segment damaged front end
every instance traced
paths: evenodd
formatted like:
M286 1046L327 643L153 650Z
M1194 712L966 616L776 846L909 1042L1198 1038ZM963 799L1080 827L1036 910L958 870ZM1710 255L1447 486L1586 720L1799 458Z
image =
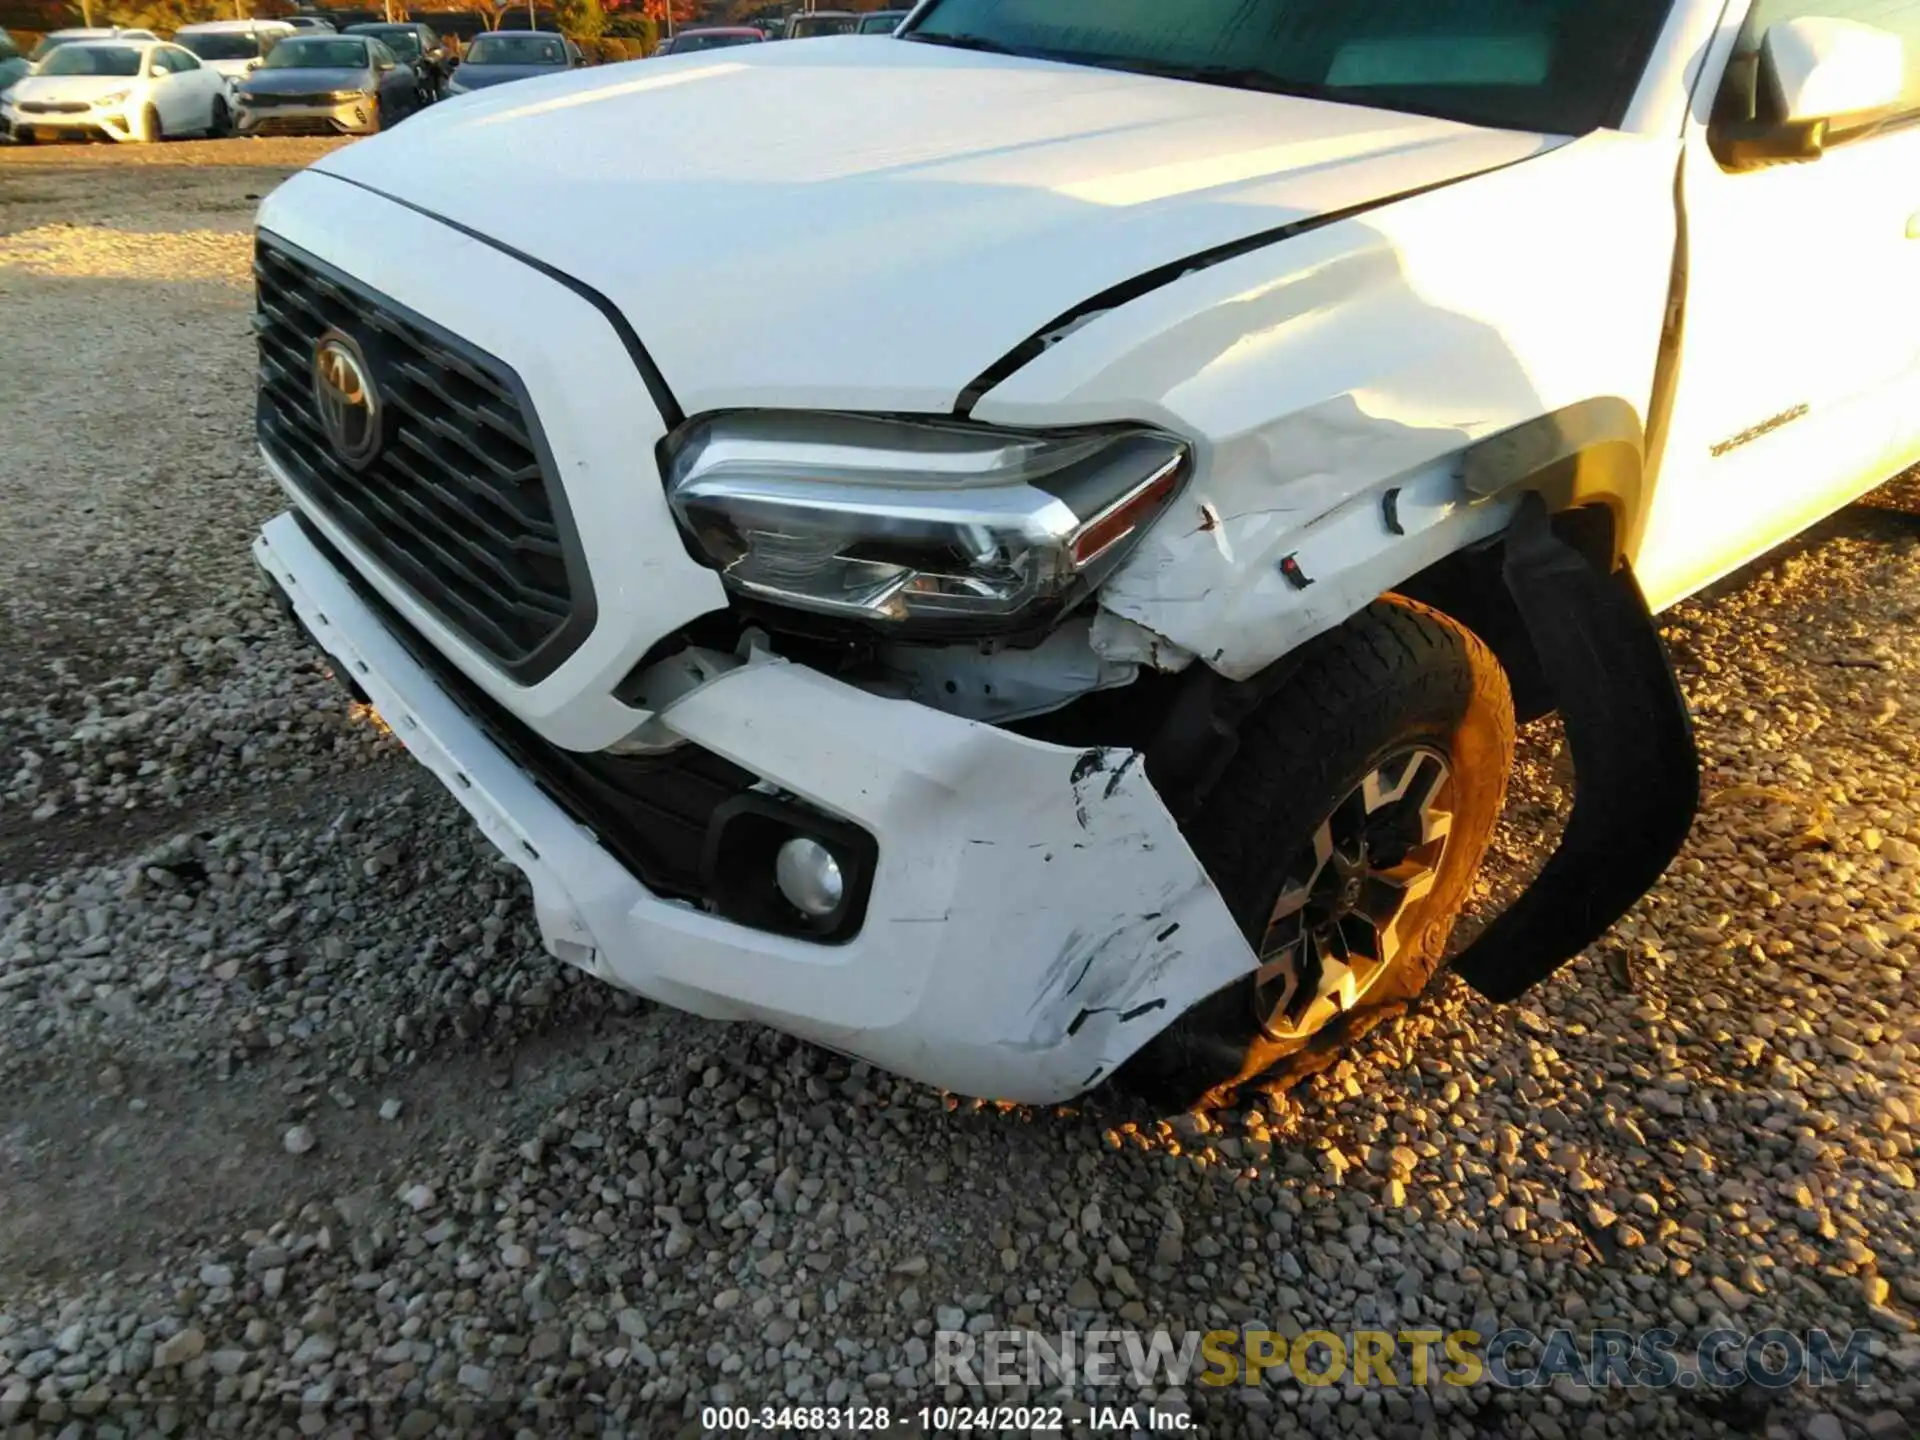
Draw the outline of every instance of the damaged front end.
M1311 640L1338 625L1337 607L1406 555L1480 553L1525 626L1527 683L1563 715L1577 773L1577 801L1561 845L1535 882L1455 963L1467 981L1497 999L1513 1000L1604 933L1664 870L1687 835L1698 797L1698 762L1687 712L1629 568L1596 562L1559 537L1539 494L1465 495L1452 464L1415 473L1301 525L1275 576L1296 599L1301 645L1241 679L1103 605L1098 587L1156 521L1185 535L1194 501L1182 495L1186 447L1151 430L1083 431L1061 446L963 425L927 429L821 416L812 454L787 430L759 449L750 426L675 449L666 458L670 496L695 548L727 578L734 605L658 647L621 688L620 699L652 717L613 751L643 755L685 743L688 706L735 672L792 661L874 699L911 701L896 717L936 714L1079 755L1070 772L1079 852L1094 844L1101 807L1133 794L1175 826L1189 826L1234 757L1244 721L1288 684ZM1155 883L1150 904L1115 890L1100 921L1090 922L1084 894L1061 900L1077 923L1019 989L1056 1045L1091 1025L1121 1027L1088 1074L1111 1068L1193 1001L1257 967L1246 940L1217 933L1205 963L1195 963L1194 936L1173 942L1171 890ZM1061 837L1046 838L1041 806L1015 807L995 827L1044 867L1056 864ZM877 438L922 449L850 477L846 444ZM909 464L946 479L907 486ZM1147 850L1166 843L1146 828L1135 837ZM1032 491L1015 505L995 491Z

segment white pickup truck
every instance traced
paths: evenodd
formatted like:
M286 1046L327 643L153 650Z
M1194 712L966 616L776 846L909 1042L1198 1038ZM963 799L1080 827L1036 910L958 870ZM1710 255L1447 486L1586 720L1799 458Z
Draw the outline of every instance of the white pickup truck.
M1920 0L924 0L897 35L751 47L571 74L462 98L323 160L274 192L258 216L259 445L291 505L254 548L302 626L530 880L547 946L606 981L707 1016L760 1021L956 1092L1050 1103L1115 1078L1166 1104L1197 1103L1294 1055L1319 1053L1432 978L1503 803L1517 720L1559 711L1577 776L1570 823L1539 878L1451 963L1484 993L1513 998L1598 938L1667 866L1689 831L1700 784L1690 721L1650 616L1920 460Z

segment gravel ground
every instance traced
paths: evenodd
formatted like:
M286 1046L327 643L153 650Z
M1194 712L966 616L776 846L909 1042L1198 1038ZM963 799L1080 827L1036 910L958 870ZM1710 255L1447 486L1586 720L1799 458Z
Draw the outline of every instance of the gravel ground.
M1672 616L1669 629L1709 759L1709 803L1683 861L1616 934L1518 1009L1495 1009L1451 981L1322 1076L1234 1111L1158 1123L1105 1095L1053 1113L959 1102L759 1030L706 1024L585 983L541 953L524 887L368 714L345 705L311 655L289 640L246 553L255 525L279 508L251 456L245 224L255 198L312 153L238 143L122 151L75 147L0 153L0 545L0 780L0 1424L24 1434L695 1434L701 1402L929 1403L936 1327L1398 1328L1627 1327L1872 1330L1877 1358L1864 1388L1536 1392L1300 1388L1160 1395L1211 1435L1907 1437L1919 1433L1920 793L1910 717L1920 700L1920 485L1894 486ZM1539 853L1560 791L1551 731L1539 731L1488 884L1496 890ZM190 150L234 168L188 168Z

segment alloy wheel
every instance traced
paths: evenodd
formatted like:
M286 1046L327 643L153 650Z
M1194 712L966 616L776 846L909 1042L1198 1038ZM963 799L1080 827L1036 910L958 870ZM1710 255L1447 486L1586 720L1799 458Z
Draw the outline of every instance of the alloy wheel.
M1412 912L1436 885L1451 829L1452 769L1446 756L1429 746L1411 746L1388 755L1350 791L1316 829L1306 846L1289 862L1261 944L1254 988L1255 1014L1264 1032L1276 1040L1305 1037L1358 1006L1408 945L1421 939Z

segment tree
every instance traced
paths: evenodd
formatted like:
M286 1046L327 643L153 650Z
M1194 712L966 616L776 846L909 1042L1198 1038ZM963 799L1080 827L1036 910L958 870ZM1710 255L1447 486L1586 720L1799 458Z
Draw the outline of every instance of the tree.
M216 4L214 0L93 0L83 7L92 14L84 23L150 29L157 33L170 34L182 25L220 18L233 18L233 3Z
M642 0L641 11L648 18L653 19L663 32L701 19L706 8L704 0Z
M622 10L609 17L605 35L629 41L633 52L628 58L643 58L653 53L659 45L659 27L656 21L633 10Z
M577 41L596 40L605 29L606 19L599 0L553 0L552 6L556 22L563 33Z

